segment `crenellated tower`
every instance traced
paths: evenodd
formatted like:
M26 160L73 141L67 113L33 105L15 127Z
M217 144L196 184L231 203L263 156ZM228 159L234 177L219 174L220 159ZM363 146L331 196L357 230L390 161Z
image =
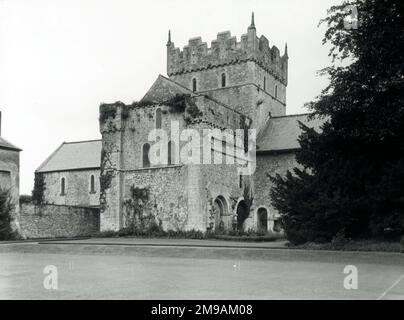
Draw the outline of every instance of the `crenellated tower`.
M192 38L183 49L176 48L171 39L170 31L167 44L167 75L174 81L198 93L209 95L218 100L255 119L254 124L257 129L261 129L268 117L286 115L286 89L288 82L288 60L287 45L281 57L280 50L275 46L269 46L269 40L263 35L257 36L253 12L251 22L246 34L242 35L240 41L228 31L218 33L217 39L213 40L210 47L200 37Z

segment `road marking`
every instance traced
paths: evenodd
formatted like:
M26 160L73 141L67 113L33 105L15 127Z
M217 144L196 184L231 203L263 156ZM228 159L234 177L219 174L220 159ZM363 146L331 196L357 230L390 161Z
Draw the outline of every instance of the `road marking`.
M404 275L402 275L399 279L392 284L383 294L379 296L377 300L380 300L384 298L388 292L392 290L403 278L404 280Z

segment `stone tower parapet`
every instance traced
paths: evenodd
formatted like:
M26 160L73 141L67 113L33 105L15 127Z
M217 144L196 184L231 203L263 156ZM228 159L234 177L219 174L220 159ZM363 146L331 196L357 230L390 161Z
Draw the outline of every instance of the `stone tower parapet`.
M246 34L242 35L240 41L228 31L218 33L217 38L211 42L211 46L209 48L206 42L203 42L201 37L191 38L188 43L183 49L177 48L171 40L171 34L169 31L169 38L167 44L167 73L169 77L192 72L205 70L248 61L252 61L256 63L269 73L276 79L286 86L288 79L288 61L287 46L282 57L279 50L276 46L270 47L268 39L265 36L257 37L253 14L251 23Z

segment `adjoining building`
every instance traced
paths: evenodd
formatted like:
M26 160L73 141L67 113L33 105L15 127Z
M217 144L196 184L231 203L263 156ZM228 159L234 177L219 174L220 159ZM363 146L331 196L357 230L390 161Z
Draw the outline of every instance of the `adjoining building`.
M65 142L44 161L36 171L37 176L39 174L43 175L45 185L43 202L49 204L88 207L99 207L100 179L101 140L89 140L91 141Z
M22 150L9 142L1 136L1 111L0 113L0 188L4 190L9 190L12 201L15 207L16 212L18 212L19 206L19 185L20 163L20 153Z

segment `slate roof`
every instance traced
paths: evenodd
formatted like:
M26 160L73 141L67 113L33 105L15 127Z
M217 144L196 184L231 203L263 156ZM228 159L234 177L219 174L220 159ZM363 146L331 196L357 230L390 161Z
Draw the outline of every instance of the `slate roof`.
M321 131L321 126L327 120L316 118L310 121L308 118L309 114L301 114L297 115L292 115L269 118L267 125L257 138L257 152L267 152L292 151L300 148L298 138L301 133L301 131L298 120L309 127L313 128L317 131Z
M0 149L6 149L16 151L22 151L21 149L12 144L6 140L4 138L0 137Z
M168 100L177 94L188 94L193 95L193 92L185 87L161 75L160 74L151 87L142 99L144 101L163 102Z
M102 140L91 140L89 141L69 142L65 142L52 154L48 157L36 171L37 172L45 172L66 171L84 169L93 169L100 168L101 164L101 158Z

